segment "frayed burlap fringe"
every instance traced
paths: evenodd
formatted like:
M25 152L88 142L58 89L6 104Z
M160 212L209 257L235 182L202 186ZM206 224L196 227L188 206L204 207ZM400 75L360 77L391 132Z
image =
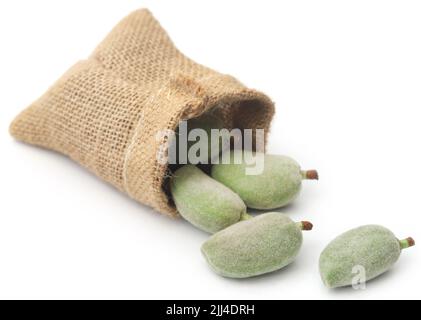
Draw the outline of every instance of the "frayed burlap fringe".
M11 124L10 132L16 139L63 153L138 201L149 206L162 213L175 216L176 212L163 189L167 174L167 166L158 164L157 155L161 141L156 140L157 131L176 128L180 120L195 117L212 108L219 112L229 128L261 128L267 131L274 112L273 104L264 94L247 88L233 77L215 72L190 60L177 50L166 33L148 10L139 10L131 14L120 22L97 48L89 59L81 61L68 70L47 92L19 115Z

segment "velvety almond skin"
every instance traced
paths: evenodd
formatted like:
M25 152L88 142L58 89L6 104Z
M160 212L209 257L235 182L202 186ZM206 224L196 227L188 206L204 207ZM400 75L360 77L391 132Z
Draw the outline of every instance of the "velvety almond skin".
M223 229L239 221L246 212L246 206L239 196L231 190L208 176L198 168L192 165L185 165L176 171L171 180L171 190L172 196L178 211L182 217L200 229L210 233L214 233Z
M220 275L232 278L244 278L251 277L274 271L282 268L289 264L294 260L298 253L302 243L302 233L300 224L293 221L285 215L277 212L273 212L260 215L248 220L237 223L213 235L202 245L201 250L208 263L213 270Z
M362 266L365 270L366 281L374 278L387 271L399 258L401 251L401 246L399 241L390 230L378 225L366 225L346 232L334 239L324 250L321 254L319 262L320 274L325 285L330 288L349 286L356 275L353 271L353 267Z
M211 174L214 179L222 183L234 191L241 197L248 207L256 209L272 209L282 207L293 201L298 195L300 191L303 178L302 172L298 163L289 157L277 155L263 155L264 159L264 169L262 173L257 175L246 175L246 170L247 164L243 160L241 164L235 164L233 160L228 164L217 164L213 165ZM250 151L235 150L231 152L231 159L234 159L235 154L242 154L243 158L245 153L250 153Z

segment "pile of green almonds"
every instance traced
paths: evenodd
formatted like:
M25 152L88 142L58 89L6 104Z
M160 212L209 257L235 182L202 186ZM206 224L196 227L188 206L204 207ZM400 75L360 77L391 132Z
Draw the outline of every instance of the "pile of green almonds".
M300 250L303 240L302 231L311 230L313 226L308 221L294 222L284 214L277 212L264 213L253 217L247 213L247 208L265 210L271 210L283 207L292 202L299 194L303 180L318 180L318 173L314 170L302 170L297 162L287 156L260 154L245 150L230 151L229 163L212 164L208 174L195 165L187 164L178 168L173 174L170 181L171 195L178 211L183 218L198 228L213 235L201 247L202 253L212 270L225 277L236 278L247 278L278 270L293 262ZM391 231L379 225L367 225L349 231L337 237L321 253L319 263L320 274L323 282L327 287L332 288L352 285L355 277L355 267L363 267L365 282L387 271L398 260L401 250L415 245L413 238L398 240ZM210 140L212 128L220 129L224 127L222 121L210 114L189 121L189 128L203 128L208 134ZM247 161L237 161L246 157L259 155L264 162L262 173L255 175L246 175ZM222 151L222 144L213 146L210 141L201 142L211 148L215 147ZM210 155L205 156L209 161Z

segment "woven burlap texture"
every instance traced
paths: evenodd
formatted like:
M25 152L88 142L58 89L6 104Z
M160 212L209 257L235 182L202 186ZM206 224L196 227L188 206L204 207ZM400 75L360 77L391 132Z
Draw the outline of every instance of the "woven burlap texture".
M139 202L171 216L178 216L176 211L163 188L168 176L167 166L159 163L157 155L164 140L157 139L157 133L162 130L175 129L180 120L193 118L212 108L218 108L228 127L265 129L267 133L274 111L274 106L270 99L262 93L247 88L233 77L221 74L194 62L177 50L164 30L148 10L142 9L134 12L121 21L111 32L88 59L79 62L68 70L46 93L15 118L10 127L11 134L18 140L57 151L68 156Z

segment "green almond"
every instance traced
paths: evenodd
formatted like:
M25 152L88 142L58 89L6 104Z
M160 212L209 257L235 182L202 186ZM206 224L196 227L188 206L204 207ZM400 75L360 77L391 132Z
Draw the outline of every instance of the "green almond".
M324 250L321 254L319 262L319 267L322 280L327 287L332 288L347 286L351 285L357 281L367 281L376 277L390 269L395 262L399 259L402 249L415 245L414 239L410 238L399 241L390 230L378 225L367 225L356 228L344 233L333 240Z
M176 171L173 176L170 183L172 196L178 211L182 217L200 229L210 233L214 233L223 229L243 219L247 218L246 207L240 197L227 187L211 178L198 168L192 165L185 165Z
M237 223L211 236L201 247L201 251L211 268L217 273L225 277L236 278L244 278L251 277L271 272L282 268L294 261L299 251L302 244L302 230L310 230L313 226L308 222L295 222L285 215L277 212L263 214L248 220Z
M275 155L257 154L264 160L262 172L255 175L247 174L246 171L250 166L245 159L249 159L256 158L256 153L249 151L233 150L230 155L230 159L229 163L225 163L221 159L221 164L217 164L213 165L211 174L214 179L224 184L238 194L243 200L249 208L268 210L285 206L293 201L298 195L300 191L303 179L318 179L318 175L315 170L303 171L295 160L285 156ZM240 163L235 159L241 159Z

